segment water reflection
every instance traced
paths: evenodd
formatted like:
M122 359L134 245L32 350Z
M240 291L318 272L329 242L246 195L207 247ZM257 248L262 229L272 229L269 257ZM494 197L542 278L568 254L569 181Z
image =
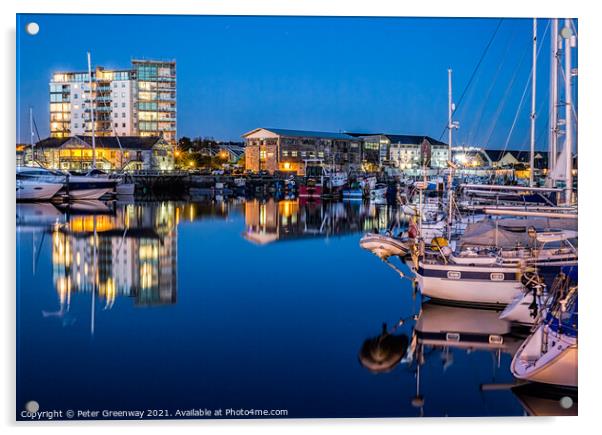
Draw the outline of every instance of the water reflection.
M261 199L219 201L214 199L198 202L89 202L56 206L49 204L17 204L18 252L32 253L33 275L26 257L20 260L18 272L24 288L20 289L20 354L23 368L18 401L45 395L46 402L63 400L54 393L60 389L66 408L86 399L89 406L102 407L116 390L123 407L165 405L197 406L199 390L208 406L239 405L290 407L291 416L518 415L523 401L535 409L532 391L500 389L514 381L507 367L521 337L492 311L448 307L414 299L411 285L384 268L380 260L358 247L359 238L364 232L406 225L405 217L395 207L357 202L332 202ZM134 379L125 373L112 380L89 377L96 367L118 367L122 358L154 361L139 367L141 374ZM294 271L312 269L312 278L287 281L286 291L273 283L291 277L291 271L280 267L283 254L297 258ZM65 385L62 360L79 361L71 382ZM78 385L93 381L96 389L84 394ZM75 324L75 318L84 319L85 329L60 327ZM308 363L299 355L320 355L319 362ZM344 262L346 270L318 266ZM239 352L246 354L245 365L239 364ZM156 374L159 364L170 374ZM156 346L157 333L162 336L163 346ZM88 335L87 317L94 340ZM140 398L141 388L150 393ZM104 356L115 354L109 363ZM291 241L290 246L274 242ZM276 265L266 270L262 264Z
M104 300L104 308L111 308L118 297L131 297L138 306L175 304L177 291L177 230L174 205L163 202L158 208L137 204L129 204L116 208L115 214L70 215L68 222L62 225L55 225L52 230L52 251L53 279L61 307L69 303L72 293L92 293Z
M242 234L247 240L259 244L265 244L277 241L316 237L339 236L349 234L383 229L404 224L405 216L395 207L355 201L345 202L337 202L309 201L296 199L277 201L271 198L267 200L254 199L246 201L244 205L246 231Z
M418 311L399 321L390 331L383 325L381 334L377 337L366 339L359 352L360 361L366 369L374 373L385 373L396 369L413 371L415 388L409 399L410 404L418 410L418 416L428 415L425 410L428 398L424 390L437 390L437 396L447 395L451 401L459 392L452 390L440 391L438 385L455 382L456 372L453 368L458 359L460 365L474 365L481 374L478 382L469 382L463 387L474 389L464 395L474 394L478 398L479 406L487 407L496 400L495 392L512 390L516 385L508 369L508 364L526 336L519 331L514 330L509 322L499 319L496 311L444 305L429 301L422 302Z

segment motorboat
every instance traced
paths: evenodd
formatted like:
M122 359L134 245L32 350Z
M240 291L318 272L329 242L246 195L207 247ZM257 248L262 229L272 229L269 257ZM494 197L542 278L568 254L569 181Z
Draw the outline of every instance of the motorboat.
M16 199L19 201L38 201L49 200L55 196L64 186L65 178L62 174L54 172L41 167L16 167Z
M118 180L97 169L94 169L84 174L71 173L67 176L67 180L65 190L71 200L96 200L109 193L115 190Z
M63 187L62 184L28 180L16 180L16 197L17 201L36 201L49 200L55 196Z

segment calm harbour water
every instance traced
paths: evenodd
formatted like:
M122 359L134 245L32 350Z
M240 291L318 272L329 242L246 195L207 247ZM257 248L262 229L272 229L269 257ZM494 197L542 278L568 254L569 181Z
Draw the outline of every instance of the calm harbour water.
M177 409L262 409L287 410L289 418L322 417L469 416L525 415L524 399L509 389L488 389L484 386L514 382L509 370L512 349L521 343L507 336L502 350L483 345L466 348L428 340L430 328L461 328L454 325L474 312L422 302L410 283L357 243L364 232L389 226L396 218L395 209L360 203L303 203L298 200L281 201L235 200L197 202L83 203L62 210L51 204L17 204L17 299L18 329L17 419L25 403L35 399L43 410L164 410L174 417ZM388 338L394 367L380 374L368 369L360 354L365 341L379 336L384 322L390 331L402 319L408 319ZM483 322L496 321L494 312L483 313ZM393 260L403 271L408 268Z

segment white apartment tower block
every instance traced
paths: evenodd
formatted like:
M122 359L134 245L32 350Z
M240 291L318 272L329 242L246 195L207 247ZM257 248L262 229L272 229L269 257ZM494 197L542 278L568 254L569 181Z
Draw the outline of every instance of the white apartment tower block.
M89 88L88 72L58 72L53 75L50 84L50 131L52 137L70 137L76 135L88 135L92 132L91 117L91 109L94 104L95 131L98 136L162 136L169 142L175 145L177 132L176 125L176 66L175 61L132 60L132 69L122 70L108 70L98 66L92 73L92 93Z

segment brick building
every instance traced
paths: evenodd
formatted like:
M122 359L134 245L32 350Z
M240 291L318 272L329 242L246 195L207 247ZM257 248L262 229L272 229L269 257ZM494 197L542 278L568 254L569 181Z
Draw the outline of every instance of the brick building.
M359 168L361 163L361 139L346 134L340 133L264 128L258 128L242 135L246 143L245 152L245 169L256 172L265 170L271 173L278 171L295 173L300 175L304 175L305 163L308 159L318 159L323 160L325 164L333 165L338 169L346 170Z

